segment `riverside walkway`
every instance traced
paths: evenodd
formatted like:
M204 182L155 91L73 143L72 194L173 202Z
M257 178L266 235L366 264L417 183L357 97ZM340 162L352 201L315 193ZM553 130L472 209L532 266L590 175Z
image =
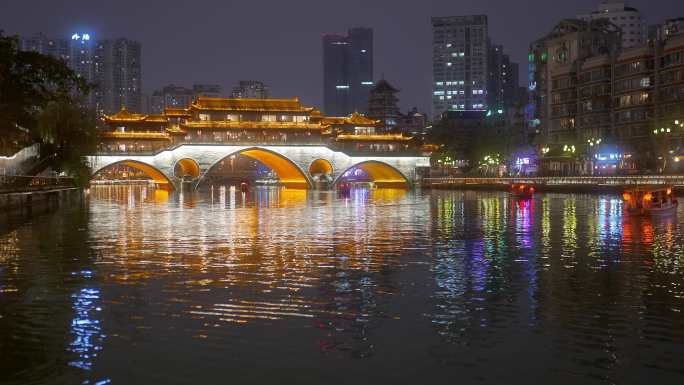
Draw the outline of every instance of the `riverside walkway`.
M422 186L428 188L460 189L465 188L481 188L504 189L513 184L534 184L538 190L559 191L614 191L621 190L626 187L640 185L671 185L680 190L684 190L684 175L632 175L630 176L595 176L551 177L456 177L426 178L422 179Z
M23 176L19 175L0 175L0 209L10 209L28 207L45 203L58 202L66 197L77 194L80 190L75 184L73 178L60 177Z

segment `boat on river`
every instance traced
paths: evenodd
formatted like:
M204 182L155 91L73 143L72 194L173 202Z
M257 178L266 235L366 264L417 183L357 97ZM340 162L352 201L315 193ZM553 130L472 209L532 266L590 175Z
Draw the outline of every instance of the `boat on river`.
M510 185L510 192L514 197L526 199L532 198L536 190L533 184L517 184L515 183Z
M635 216L646 215L656 216L671 215L676 212L678 205L678 201L672 190L672 186L640 186L628 189L623 193L623 197L627 211L631 215Z

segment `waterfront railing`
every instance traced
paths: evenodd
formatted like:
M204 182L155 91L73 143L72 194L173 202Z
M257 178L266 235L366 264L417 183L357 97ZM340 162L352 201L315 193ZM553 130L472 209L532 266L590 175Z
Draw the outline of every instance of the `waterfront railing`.
M633 175L629 176L593 176L571 177L452 177L424 178L422 182L424 186L433 187L449 187L473 185L491 185L530 184L552 186L624 186L647 185L667 185L684 186L684 175Z
M54 177L34 176L12 175L0 175L0 193L16 193L48 190L68 188L72 188L76 187L74 179L69 177Z

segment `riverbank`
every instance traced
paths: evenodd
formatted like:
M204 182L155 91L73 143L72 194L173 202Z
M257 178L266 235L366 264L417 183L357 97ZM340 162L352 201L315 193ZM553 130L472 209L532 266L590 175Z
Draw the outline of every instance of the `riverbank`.
M59 188L35 191L7 193L0 193L0 209L5 213L13 211L36 209L53 206L58 206L63 203L71 202L82 199L83 193L82 189L74 187Z
M676 192L684 192L684 175L640 175L635 176L577 177L509 177L499 178L467 177L457 178L453 177L443 178L425 178L421 183L422 188L435 189L471 189L494 190L508 190L511 184L527 184L534 185L537 191L558 192L589 192L612 193L621 193L627 188L639 185L667 185L672 186Z

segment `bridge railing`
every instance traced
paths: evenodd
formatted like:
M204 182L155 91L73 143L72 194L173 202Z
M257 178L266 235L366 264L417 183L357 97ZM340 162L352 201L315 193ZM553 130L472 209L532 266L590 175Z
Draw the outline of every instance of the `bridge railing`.
M51 177L33 176L11 175L0 175L0 193L9 193L26 192L76 187L75 182L71 177Z
M194 141L192 142L183 142L167 147L161 147L127 148L124 151L114 147L110 148L104 147L100 147L97 151L96 156L104 156L111 155L120 156L124 155L145 156L152 156L164 151L171 151L178 147L185 145L220 146L244 146L255 147L274 146L315 147L326 146L332 150L342 152L350 156L418 156L420 152L414 149L384 150L362 150L338 147L333 144L325 142L257 142L244 141L224 142L206 142Z

